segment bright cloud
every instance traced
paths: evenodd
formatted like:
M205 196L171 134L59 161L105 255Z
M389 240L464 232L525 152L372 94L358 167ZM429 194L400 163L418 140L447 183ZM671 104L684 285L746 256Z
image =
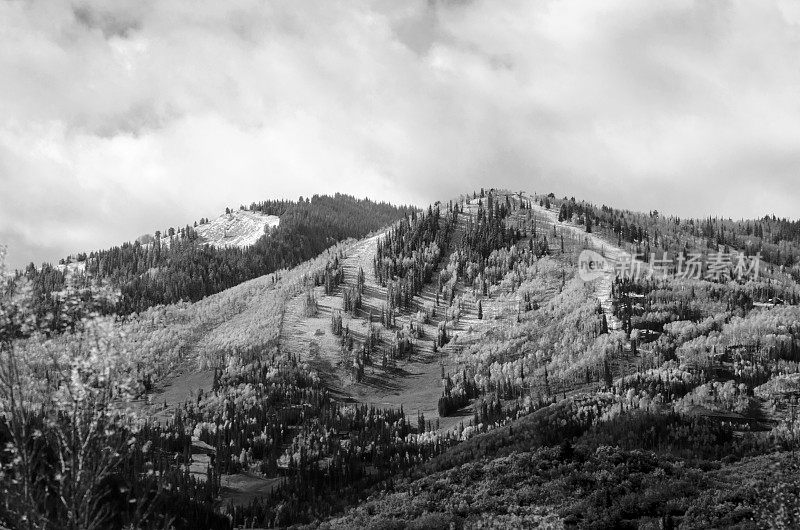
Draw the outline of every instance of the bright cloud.
M340 191L420 205L480 186L499 186L569 195L618 206L691 215L759 216L768 213L796 217L800 186L796 173L800 156L800 13L792 2L392 2L129 1L59 2L13 0L0 3L0 230L13 266L131 240L140 234L218 214L224 207L264 199Z

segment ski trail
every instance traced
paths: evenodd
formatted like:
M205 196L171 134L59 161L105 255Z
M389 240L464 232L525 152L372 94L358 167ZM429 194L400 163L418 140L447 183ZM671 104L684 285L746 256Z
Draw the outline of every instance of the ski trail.
M563 230L569 231L587 242L587 247L593 249L612 261L618 262L631 256L622 249L612 244L593 233L588 233L582 228L571 223L558 221L557 211L539 206L532 197L531 204L533 209L546 216L549 222ZM594 281L596 295L600 303L608 325L609 330L622 330L622 323L614 314L612 308L612 287L615 277L614 272L608 272Z

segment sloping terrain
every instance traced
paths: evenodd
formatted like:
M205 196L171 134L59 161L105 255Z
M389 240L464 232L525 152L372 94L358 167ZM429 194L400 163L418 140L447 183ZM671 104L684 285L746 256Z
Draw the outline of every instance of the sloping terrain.
M800 428L792 398L800 394L800 318L797 283L782 269L768 266L764 278L615 277L612 273L587 282L577 272L578 255L589 248L613 260L648 249L711 250L714 242L698 236L696 226L593 207L567 198L485 190L419 211L362 239L344 241L299 266L250 280L201 300L153 307L117 322L121 346L135 353L142 386L137 408L151 420L135 446L158 449L151 466L207 509L243 526L402 527L717 527L795 524L797 466L791 456ZM649 235L634 220L658 227ZM747 474L742 486L733 477Z
M197 236L199 244L207 244L220 248L231 247L244 248L255 244L261 237L280 224L279 216L265 214L259 211L253 211L245 209L230 210L211 220L203 219L193 229ZM168 245L172 242L178 241L174 235L162 234L160 240L162 246ZM152 244L153 237L145 234L138 239L144 244Z
M207 223L199 224L196 229L201 242L220 247L245 247L253 244L270 229L278 226L280 222L279 216L267 215L257 211L241 210L234 210L227 214L223 214Z
M582 247L596 251L611 261L618 263L626 257L630 258L630 254L612 243L592 233L586 233L585 229L566 221L559 222L556 209L547 209L534 202L532 206L535 210L543 213L544 219L548 225L557 226L562 234L567 232L582 242ZM597 297L601 304L610 330L621 330L621 324L612 310L612 301L611 286L614 280L614 274L607 273L596 280Z
M365 368L364 380L355 381L352 368L345 360L339 338L331 332L331 314L342 312L344 325L358 342L363 342L369 333L370 319L378 326L378 315L385 302L386 288L377 284L370 273L378 241L387 235L384 231L351 246L346 250L342 261L345 273L343 288L354 283L360 269L365 271L365 285L362 306L355 315L342 311L341 288L326 296L322 285L311 289L317 301L319 310L317 315L309 317L305 313L306 291L288 302L286 316L281 336L281 344L284 352L308 361L325 378L329 388L346 400L384 407L403 408L411 413L420 412L429 420L437 417L437 401L442 391L442 363L446 370L452 370L447 347L434 355L431 345L436 335L436 327L441 318L433 317L429 322L420 324L422 331L418 347L410 358L393 361L383 368L378 361ZM384 345L391 340L392 332L382 328L381 334ZM416 300L419 306L429 302L431 297L429 293ZM400 316L401 322L410 316Z
M576 277L577 256L583 249L593 249L615 262L630 254L608 238L570 220L559 221L558 205L547 206L541 197L491 190L493 202L508 205L503 224L519 231L512 245L493 250L486 263L511 264L485 270L495 278L483 285L480 279L468 280L461 243L486 211L486 199L460 197L450 242L432 276L452 280L426 283L388 327L381 322L388 303L388 289L373 272L379 246L391 235L388 229L336 248L309 265L255 282L247 294L229 293L235 301L185 347L200 368L212 366L234 372L245 363L240 353L275 346L274 355L304 365L340 403L401 410L421 420L413 439L455 448L443 451L388 493L378 484L372 500L325 525L345 528L395 520L424 527L453 524L471 526L532 526L648 524L661 525L684 521L718 524L722 519L693 502L700 495L709 506L736 495L727 475L760 462L734 463L711 475L703 465L682 469L660 439L650 442L636 434L667 421L691 433L728 425L706 446L693 446L694 455L713 461L725 437L755 436L757 441L789 412L773 402L777 390L767 384L759 388L763 398L748 401L736 388L699 381L685 364L657 364L665 355L646 327L624 331L622 321L634 311L633 328L643 319L619 297L628 287L618 285L612 273L587 283ZM612 470L613 462L642 459L641 489L608 490L604 495L622 497L601 509L573 494L574 488L551 482L556 475L567 481L609 470L617 481L629 480L628 471ZM293 488L273 473L259 473L252 466L222 476L221 500L252 511L265 494L275 499L274 487ZM186 399L186 387L194 385L211 392L210 370L175 376L163 391L166 401ZM695 484L673 499L674 511L660 515L645 508L624 507L640 495L665 496L687 483ZM280 444L283 462L305 458L298 449L308 443L302 426ZM334 289L311 281L310 272L330 265L335 257L344 275ZM690 391L683 397L675 391L666 410L658 386L641 388L644 380L673 385L677 376ZM412 336L412 353L385 361L378 359L404 336ZM358 349L377 336L373 359L358 369ZM766 509L754 495L738 501L743 514ZM347 310L345 292L360 291L360 307ZM688 343L677 348L677 358L688 362L694 352ZM591 478L584 479L596 499L605 486ZM668 447L685 455L688 442L678 437ZM425 493L432 488L449 491L448 500ZM667 324L662 341L684 329ZM436 344L443 325L449 334L446 344ZM759 476L752 489L766 488L767 477ZM334 318L341 317L344 334L334 332ZM721 370L735 372L735 363L721 363ZM544 254L534 259L525 256L528 248ZM602 447L607 442L620 447L611 453ZM661 419L670 408L681 416ZM660 473L676 477L661 485ZM721 309L711 300L707 315ZM641 305L648 294L630 298ZM442 408L445 397L457 405ZM657 450L643 457L638 450Z
M198 321L204 332L194 337L188 350L199 365L223 367L219 352L235 357L236 353L264 347L273 343L255 338L253 323L271 326L265 337L277 344L279 356L293 358L313 369L332 393L343 401L379 407L403 408L408 414L420 414L439 432L459 431L472 421L472 399L460 413L441 414L438 403L444 392L444 375L459 374L467 368L475 369L469 349L493 343L504 333L523 329L517 321L523 292L511 284L491 284L484 295L462 281L454 283L453 299L458 302L443 303L436 312L436 287L428 284L414 300L412 308L398 314L397 328L413 323L418 330L413 353L406 358L393 360L385 365L376 361L366 366L363 378L355 378L351 355L343 350L341 339L332 332L331 319L334 314L343 316L342 326L348 330L356 343L364 343L372 326L379 329L383 348L391 344L395 332L381 327L377 316L386 302L386 287L380 285L370 273L378 244L389 232L383 231L360 241L344 245L317 260L317 265L286 272L273 284L271 279L262 278L211 298L206 304L225 307L211 319ZM565 249L551 243L552 253L565 255L563 260L542 261L542 277L533 272L533 280L539 282L533 291L538 305L557 302L565 268L572 268L570 261L587 242L576 227L556 222L552 211L534 205L529 211L512 213L508 223L531 223L538 231L555 234L551 241L566 240ZM345 279L339 287L326 296L323 286L310 286L304 274L336 255L340 256ZM365 271L362 306L355 312L343 312L342 291L354 285L360 271ZM188 371L170 381L156 402L186 394L186 387L201 376ZM241 477L224 480L237 485L223 494L231 499L253 498L247 490L261 487L260 482ZM463 210L458 215L454 240L461 238L465 225L478 214L478 205L465 200ZM439 324L449 323L451 341L433 352ZM517 242L521 248L535 238L534 231ZM315 314L308 314L307 301L311 296L316 302ZM432 313L427 319L417 319L417 312L427 310ZM439 272L451 261L448 253L442 261ZM210 379L207 371L203 390L209 392ZM207 314L200 304L192 309L197 314ZM458 307L458 318L452 317L453 303ZM482 316L478 319L478 300L482 307ZM586 286L590 291L597 293L597 287ZM288 290L282 287L292 282L294 286Z
M386 288L380 285L370 273L378 244L388 233L384 231L348 247L342 261L345 273L344 286L325 296L323 286L314 287L288 301L281 339L282 351L308 361L325 377L330 388L347 400L379 406L402 407L410 413L420 412L429 420L437 420L440 428L450 428L464 419L458 415L444 417L439 414L437 404L443 392L443 374L458 374L465 366L455 353L461 351L468 345L485 339L485 333L513 326L521 300L520 295L509 286L492 285L486 296L476 292L462 281L456 283L454 291L457 298L458 318L449 320L452 341L434 352L433 346L439 325L446 321L447 304L436 305L436 287L432 284L427 285L420 294L414 297L413 308L398 317L398 327L412 322L420 331L415 341L414 353L408 358L394 361L385 367L376 362L366 368L363 380L355 381L352 366L345 362L339 338L332 333L330 320L333 313L342 314L343 324L359 343L367 338L371 318L375 324L386 298ZM559 224L551 211L535 206L531 218L541 231L555 229L558 235L566 234L570 245L577 245L581 238L575 227ZM354 285L359 270L365 271L365 283L362 306L355 314L342 311L342 288ZM477 212L477 201L464 201L464 210L459 215L454 240L459 241L465 225ZM538 303L543 304L559 293L554 286L538 291ZM317 303L318 313L312 317L306 314L305 301L310 291ZM378 325L385 345L392 340L393 332ZM439 309L425 320L417 319L417 313L426 309ZM527 213L512 215L512 223L527 221ZM481 301L483 316L478 319L477 300ZM439 271L449 262L449 253L442 261ZM531 236L518 241L519 247L527 244ZM614 315L609 312L609 321L615 321Z

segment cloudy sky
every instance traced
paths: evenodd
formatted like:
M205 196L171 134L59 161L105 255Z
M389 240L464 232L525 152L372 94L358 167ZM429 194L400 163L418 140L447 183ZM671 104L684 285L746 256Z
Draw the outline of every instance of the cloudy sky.
M800 198L800 11L794 2L624 2L606 1L404 2L133 0L74 2L0 0L0 243L8 245L10 265L56 259L71 252L109 246L158 229L216 215L227 206L263 199L340 191L420 205L482 186L550 192L623 207L691 215L759 216L768 213L797 218Z

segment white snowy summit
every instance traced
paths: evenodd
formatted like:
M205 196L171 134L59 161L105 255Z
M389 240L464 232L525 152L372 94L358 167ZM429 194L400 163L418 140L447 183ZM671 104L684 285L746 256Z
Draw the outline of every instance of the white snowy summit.
M244 247L252 245L264 234L267 228L278 227L280 220L278 216L264 214L247 210L237 210L221 215L217 218L195 227L201 242L220 247Z

